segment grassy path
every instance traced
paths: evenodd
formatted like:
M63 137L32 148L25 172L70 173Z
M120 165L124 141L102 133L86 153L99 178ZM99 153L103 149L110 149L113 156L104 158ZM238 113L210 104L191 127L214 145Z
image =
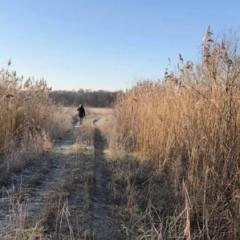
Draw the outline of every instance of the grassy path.
M106 197L107 189L107 177L104 168L104 156L103 152L105 147L105 140L100 131L97 127L94 132L94 145L95 153L94 151L95 169L95 189L93 199L93 203L92 226L94 235L94 239L98 240L103 239L107 240L111 238L111 221L109 217L109 207L107 203Z
M86 120L84 125L80 126L75 126L60 140L56 144L51 151L24 168L19 174L15 175L13 183L4 189L0 198L0 239L11 239L17 235L16 230L22 233L22 238L15 239L33 239L37 238L46 239L87 239L106 240L111 239L111 220L109 216L109 211L106 199L107 178L104 169L104 158L103 153L105 146L105 141L95 123L102 117L97 114L91 114ZM82 142L82 135L85 134L85 128L91 129L92 133L91 138L87 144Z

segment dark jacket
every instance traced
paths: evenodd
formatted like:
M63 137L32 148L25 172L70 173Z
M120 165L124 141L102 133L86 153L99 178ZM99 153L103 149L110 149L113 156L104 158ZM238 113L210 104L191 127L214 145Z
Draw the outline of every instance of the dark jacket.
M79 112L79 117L81 118L85 117L85 110L83 106L79 106L81 107L78 107L77 111Z

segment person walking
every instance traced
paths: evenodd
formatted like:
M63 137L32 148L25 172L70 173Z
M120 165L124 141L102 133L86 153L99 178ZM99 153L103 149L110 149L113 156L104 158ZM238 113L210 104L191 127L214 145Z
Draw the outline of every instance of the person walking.
M79 111L80 124L82 124L83 118L84 118L86 114L85 115L85 110L82 104L81 103L77 109L78 113Z

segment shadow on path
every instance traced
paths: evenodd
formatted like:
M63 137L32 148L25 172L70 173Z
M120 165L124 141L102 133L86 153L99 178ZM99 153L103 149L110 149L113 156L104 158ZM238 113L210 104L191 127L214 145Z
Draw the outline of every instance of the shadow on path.
M103 151L104 151L106 145L106 141L100 130L97 128L95 128L94 135L94 145L95 151L94 155L95 161L95 186L93 196L93 203L92 224L93 238L97 240L106 240L111 239L111 221L109 217L109 208L106 201L107 177L105 173L104 164L105 158L104 160L104 155Z

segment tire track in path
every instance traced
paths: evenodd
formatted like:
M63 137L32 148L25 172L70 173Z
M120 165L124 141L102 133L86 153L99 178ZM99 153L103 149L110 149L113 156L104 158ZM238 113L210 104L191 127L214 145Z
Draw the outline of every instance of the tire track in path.
M67 150L74 142L73 135L72 131L69 131L64 138L56 144L52 151L45 156L45 160L40 164L35 167L29 166L20 173L14 176L14 185L6 186L6 195L2 194L2 196L0 199L0 228L6 226L9 222L8 218L11 218L12 213L14 205L12 206L15 196L21 196L20 202L26 206L27 212L27 224L33 223L37 223L41 219L42 215L42 210L47 203L49 197L49 193L54 191L64 173L64 169L65 165L69 158L69 154L66 154ZM38 183L36 185L32 185L33 177L37 176ZM51 161L50 165L47 163ZM42 161L40 158L38 161Z
M104 156L103 152L105 147L105 140L101 133L101 131L97 128L95 128L94 133L94 146L95 150L94 154L95 168L95 186L93 200L92 218L92 222L93 240L111 240L111 220L109 216L109 212L110 210L106 198L106 192L108 179L105 173L104 164Z

